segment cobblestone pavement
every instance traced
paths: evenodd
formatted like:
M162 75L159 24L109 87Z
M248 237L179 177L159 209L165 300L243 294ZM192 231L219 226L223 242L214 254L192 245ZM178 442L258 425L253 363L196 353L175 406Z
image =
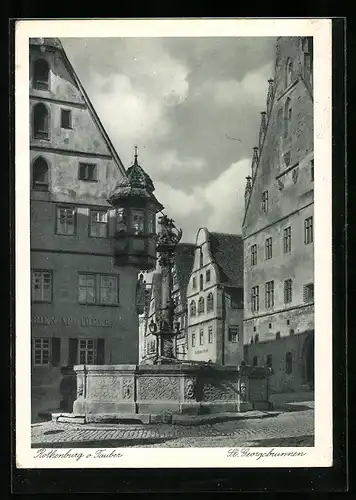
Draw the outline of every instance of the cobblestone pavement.
M314 412L312 408L308 410L281 413L274 416L259 419L237 420L191 426L160 424L153 425L133 424L73 424L50 422L32 425L32 446L37 448L52 447L78 448L89 447L113 447L117 448L134 447L224 447L247 446L313 446L314 424Z

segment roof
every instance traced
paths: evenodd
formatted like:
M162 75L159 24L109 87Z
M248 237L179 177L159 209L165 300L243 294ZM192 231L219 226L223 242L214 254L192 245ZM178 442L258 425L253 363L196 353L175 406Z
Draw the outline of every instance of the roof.
M124 166L100 120L86 92L73 67L69 60L59 38L30 38L30 44L33 45L50 47L59 51L68 70L83 97L85 103L94 121L103 137L112 156L116 164L123 176L126 176L126 171Z
M196 245L191 243L179 243L176 248L175 257L175 263L177 278L180 290L181 298L183 305L185 305L186 299L187 287L192 269L194 261L194 257L196 248Z
M243 287L243 240L241 235L210 232L209 235L211 253L214 260L219 269L221 283L226 285Z
M133 165L127 169L126 176L119 180L113 190L108 200L113 204L119 199L136 197L150 200L157 205L157 211L162 210L164 207L156 198L153 193L155 189L152 181L150 177L137 162L137 156L135 156L135 161Z

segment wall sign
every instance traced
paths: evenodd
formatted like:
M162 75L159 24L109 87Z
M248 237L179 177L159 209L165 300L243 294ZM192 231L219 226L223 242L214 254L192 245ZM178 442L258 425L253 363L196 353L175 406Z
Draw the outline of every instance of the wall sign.
M202 349L194 351L194 354L200 354L207 353L208 351L208 349L206 348L204 349Z
M77 318L67 317L61 317L37 316L33 316L32 319L32 324L37 325L59 325L67 327L73 326L90 327L110 327L112 326L109 320L100 320L94 317L81 317Z

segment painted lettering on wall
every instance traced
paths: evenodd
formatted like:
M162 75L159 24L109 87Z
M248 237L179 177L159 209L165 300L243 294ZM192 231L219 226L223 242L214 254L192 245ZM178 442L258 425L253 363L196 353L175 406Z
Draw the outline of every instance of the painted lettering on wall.
M205 349L201 349L194 351L194 354L200 354L207 353L208 351L208 350L206 347Z
M78 317L80 318L63 317L57 318L59 317L39 316L33 316L32 319L32 324L45 326L50 325L59 325L67 327L73 326L90 327L110 327L112 326L109 320L100 320L94 317Z

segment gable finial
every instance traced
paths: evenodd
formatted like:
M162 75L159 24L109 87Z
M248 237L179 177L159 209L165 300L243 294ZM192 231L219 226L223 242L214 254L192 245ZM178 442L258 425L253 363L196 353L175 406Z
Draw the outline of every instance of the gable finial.
M134 158L134 164L137 165L138 151L138 147L136 144L134 147L135 151Z

